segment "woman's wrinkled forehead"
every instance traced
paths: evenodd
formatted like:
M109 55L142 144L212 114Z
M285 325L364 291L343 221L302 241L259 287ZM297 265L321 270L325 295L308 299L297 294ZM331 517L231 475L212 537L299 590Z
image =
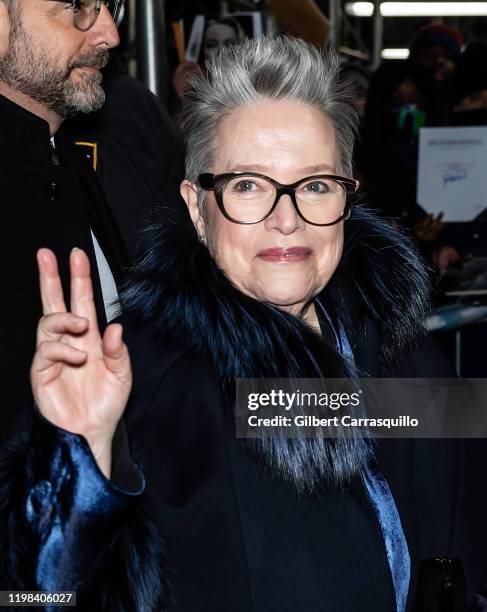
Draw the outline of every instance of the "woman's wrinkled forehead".
M322 112L307 104L298 101L282 99L284 100L262 100L254 104L238 107L223 117L219 124L216 137L212 172L223 172L248 170L274 172L276 180L290 181L299 179L309 171L318 170L322 172L335 173L340 171L341 165L334 127L329 120Z

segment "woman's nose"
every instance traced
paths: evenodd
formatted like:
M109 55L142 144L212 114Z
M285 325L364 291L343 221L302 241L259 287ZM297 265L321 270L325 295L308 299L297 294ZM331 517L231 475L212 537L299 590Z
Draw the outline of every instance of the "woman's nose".
M299 229L304 228L304 221L300 218L291 198L289 195L283 194L279 200L276 207L270 216L265 220L266 229L271 230L275 229L286 235L290 234Z

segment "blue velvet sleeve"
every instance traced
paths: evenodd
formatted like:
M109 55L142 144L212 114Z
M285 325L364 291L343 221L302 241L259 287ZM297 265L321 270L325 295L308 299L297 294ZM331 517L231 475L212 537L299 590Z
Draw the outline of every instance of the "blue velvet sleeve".
M50 591L59 590L76 590L86 582L117 534L131 505L136 502L144 488L144 480L140 471L126 462L131 472L125 476L128 490L105 478L98 467L87 442L83 437L58 428L42 417L38 417L32 431L27 458L27 470L25 504L24 512L28 529L37 545L35 569L35 583L39 589Z
M83 609L102 610L106 612L144 612L164 609L170 597L170 587L163 540L153 520L155 509L141 472L132 460L124 420L120 422L113 442L111 479L107 480L98 468L87 442L83 437L56 427L38 414L30 435L22 434L0 450L0 590L68 590L77 592L77 605Z

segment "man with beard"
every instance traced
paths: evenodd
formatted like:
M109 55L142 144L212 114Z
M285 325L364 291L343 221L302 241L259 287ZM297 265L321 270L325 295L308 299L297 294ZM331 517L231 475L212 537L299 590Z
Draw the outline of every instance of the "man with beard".
M123 0L62 1L58 0L0 0L0 170L2 213L2 259L6 264L5 294L1 301L0 343L3 355L9 354L9 363L2 365L1 387L6 391L0 416L0 441L7 439L12 431L23 427L30 418L31 397L28 379L30 361L35 345L35 327L42 310L39 298L35 253L41 247L51 247L59 256L61 282L68 289L67 263L69 253L75 246L88 252L94 277L94 288L98 319L102 327L118 314L118 290L122 271L128 262L126 236L122 225L133 227L156 202L155 198L138 201L138 209L129 208L128 196L115 199L100 183L92 169L100 155L97 144L75 141L63 121L77 114L97 111L105 102L101 71L109 60L109 50L120 44L117 26L123 15ZM135 191L145 180L144 173L123 167L124 180L133 182Z

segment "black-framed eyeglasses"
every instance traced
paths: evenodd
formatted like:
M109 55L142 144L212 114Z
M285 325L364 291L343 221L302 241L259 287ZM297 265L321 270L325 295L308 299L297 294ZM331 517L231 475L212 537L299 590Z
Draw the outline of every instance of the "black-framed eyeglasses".
M69 3L64 0L55 0L53 1L62 2L72 5L73 15L73 26L80 31L85 32L93 27L100 13L102 5L106 6L112 17L117 27L121 24L125 13L125 7L124 0L73 0Z
M265 175L252 172L231 172L220 174L203 173L198 176L198 185L205 190L214 192L217 205L224 216L230 221L241 224L255 224L263 221L271 215L283 195L289 195L299 217L309 224L319 226L331 226L349 218L358 187L358 181L352 178L334 175L322 174L306 177L292 184L282 184Z

